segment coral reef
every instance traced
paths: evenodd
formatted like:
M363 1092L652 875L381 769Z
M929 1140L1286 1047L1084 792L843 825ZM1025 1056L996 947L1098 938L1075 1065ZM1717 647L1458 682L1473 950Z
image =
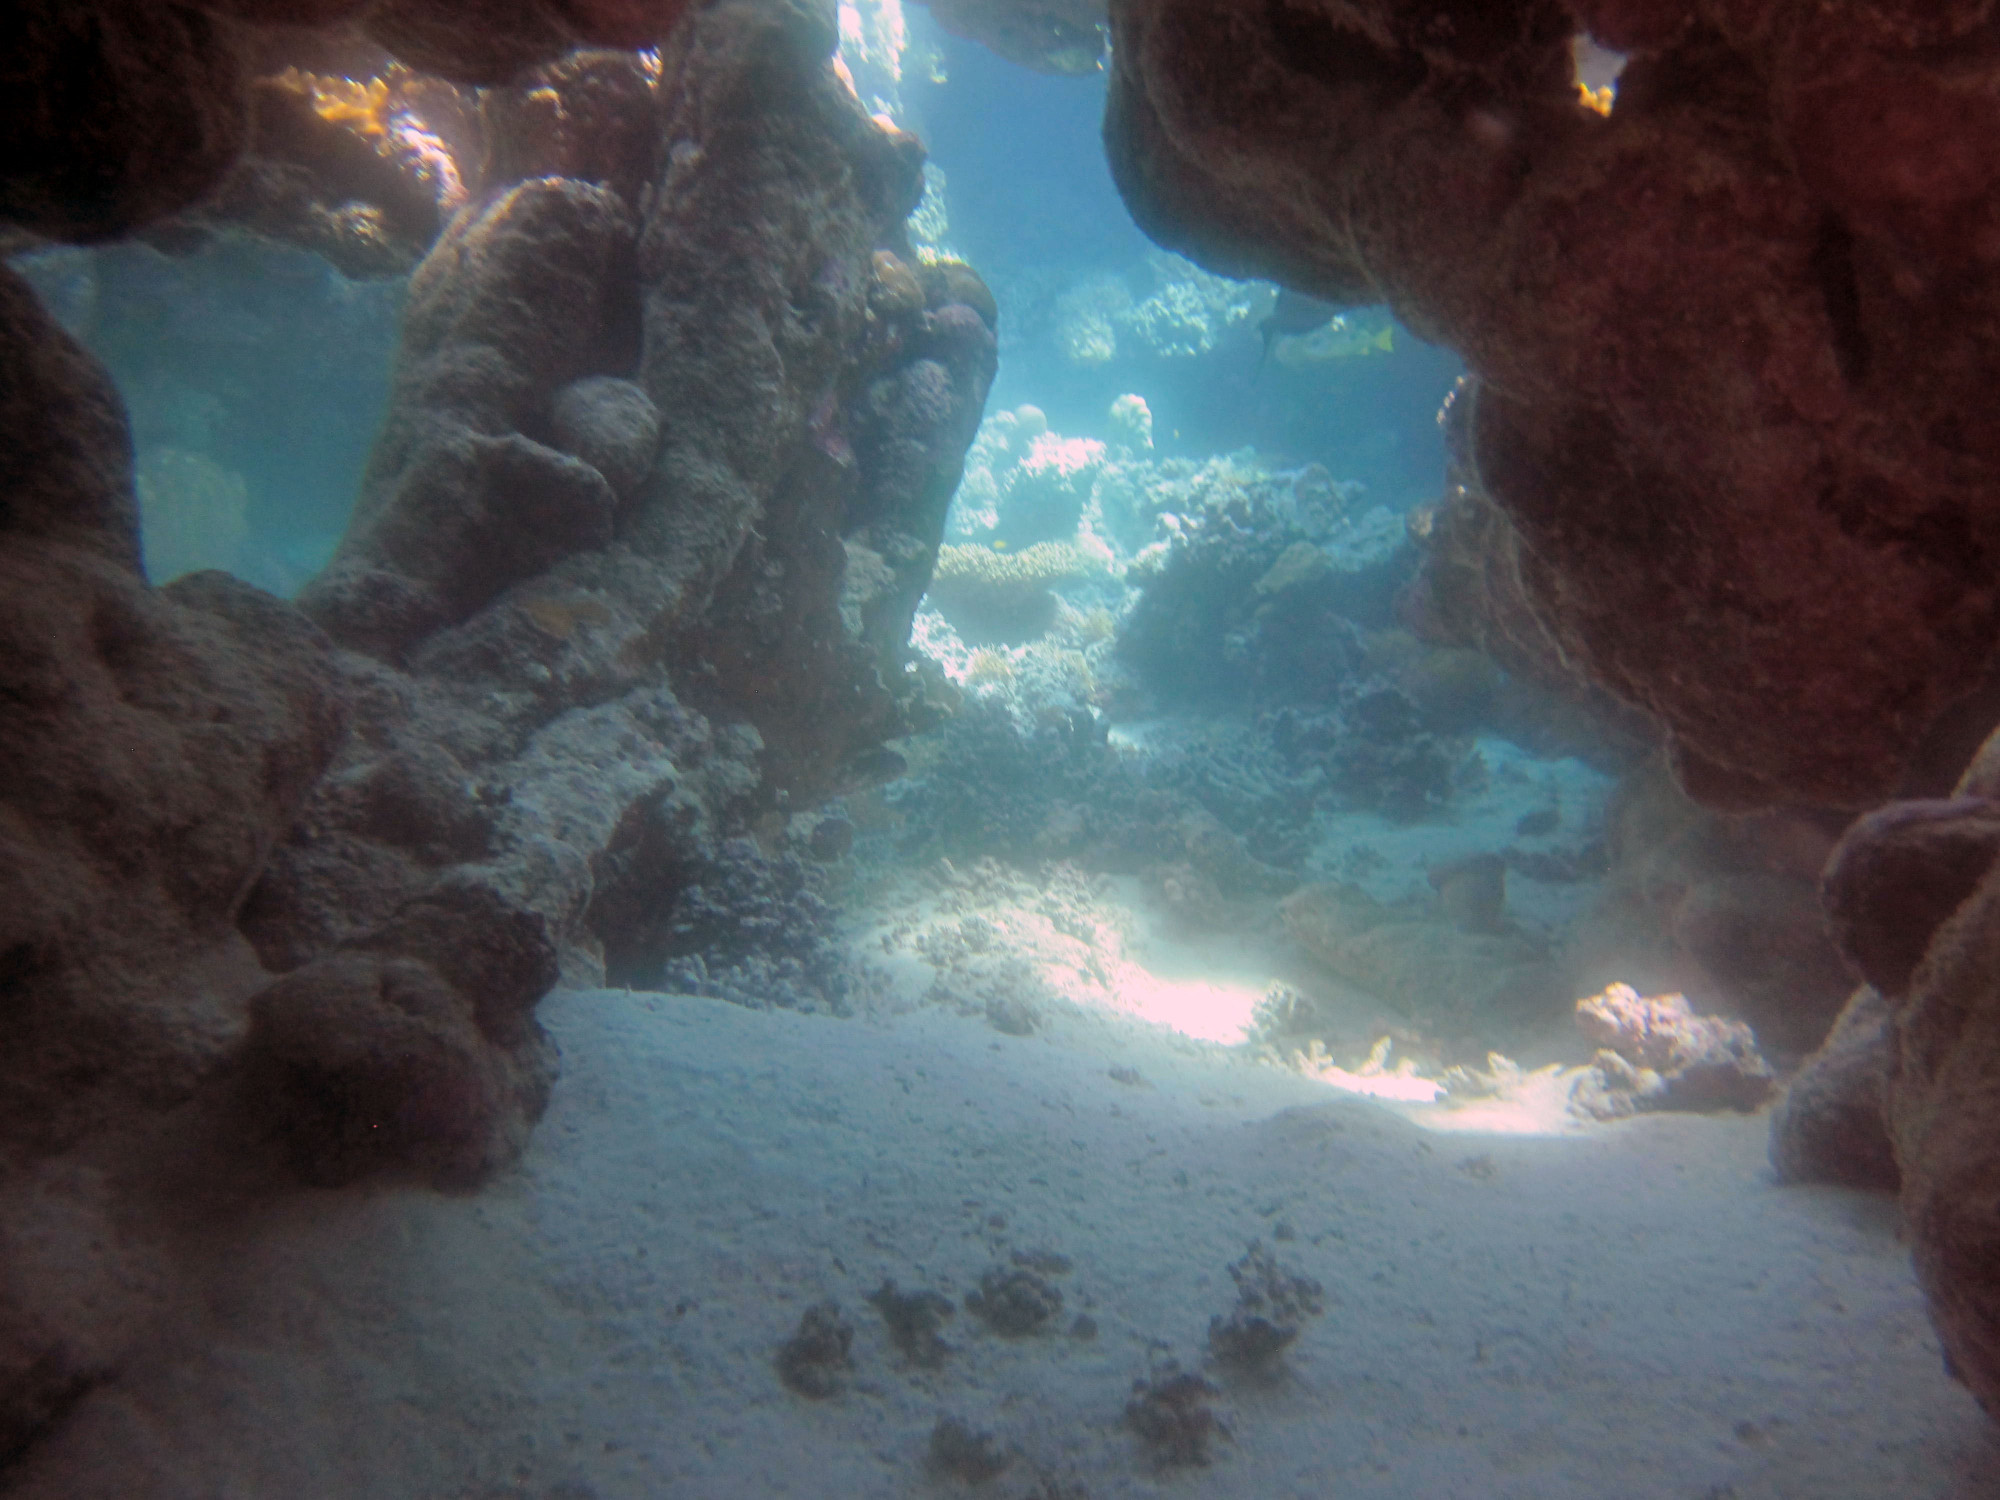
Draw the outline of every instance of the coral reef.
M895 806L914 831L906 850L1028 863L1071 858L1090 868L1156 875L1184 865L1226 900L1281 893L1296 884L1296 876L1265 862L1246 846L1246 835L1296 822L1298 807L1287 787L1257 788L1246 799L1239 777L1218 766L1213 777L1205 776L1194 753L1155 767L1111 747L1089 714L1067 715L1024 732L1001 702L979 701L955 716L896 791ZM1221 907L1203 916L1215 921Z
M1049 586L1085 577L1090 567L1085 557L1069 542L1041 541L1020 552L997 551L990 547L947 543L941 547L927 597L964 640L976 644L1019 643L1045 636L1057 618L1058 603Z
M643 925L623 929L618 953L607 953L607 976L635 986L714 996L750 1006L847 1013L871 981L850 954L834 910L822 896L819 870L790 853L767 857L750 838L735 838L723 843L712 858L683 866L674 880L654 886ZM668 902L661 897L676 885L679 892Z
M1056 300L1054 343L1072 362L1087 365L1105 364L1122 354L1152 360L1188 360L1212 353L1231 330L1249 327L1269 307L1269 289L1212 275L1184 258L1155 251L1148 256L1146 270L1152 289L1137 297L1125 277L1110 275L1092 278L1068 290Z
M1615 1118L1644 1110L1754 1109L1766 1100L1774 1087L1774 1074L1758 1052L1750 1028L1739 1022L1696 1015L1683 995L1642 997L1628 985L1612 985L1599 994L1576 1002L1578 1026L1601 1051L1573 1096L1573 1107L1598 1118Z
M1094 492L1092 524L1102 533L1129 542L1142 531L1151 533L1127 573L1143 592L1120 636L1119 657L1153 690L1182 700L1251 703L1259 707L1329 698L1355 669L1354 624L1388 625L1390 603L1407 562L1402 523L1383 508L1355 509L1353 488L1338 485L1317 465L1291 473L1273 472L1245 453L1195 466L1184 460L1123 464Z
M902 222L920 194L921 145L868 117L834 71L832 19L813 5L720 0L665 36L679 4L528 0L475 21L461 8L401 0L369 7L364 25L405 67L361 44L222 28L198 7L18 6L3 23L10 58L33 59L0 109L0 217L25 234L91 239L154 223L164 240L231 221L229 173L271 167L282 130L297 131L295 209L407 200L370 271L422 252L408 295L392 399L349 534L295 608L212 571L146 586L127 420L107 378L10 269L0 273L0 528L7 530L5 792L0 951L15 1015L0 1104L0 1200L37 1190L22 1173L60 1151L80 1222L105 1225L71 1272L78 1294L46 1312L12 1266L0 1270L0 1443L19 1448L145 1336L126 1238L152 1232L118 1197L152 1170L125 1160L173 1123L224 1179L335 1184L384 1175L465 1188L518 1155L549 1094L557 1058L533 1011L554 982L686 964L689 986L836 1007L843 998L812 870L785 850L789 814L895 773L882 740L925 720L932 677L905 669L905 643L994 367L993 301L968 266L912 266ZM440 125L464 95L420 74L491 85L463 139L417 140L398 116ZM171 487L227 489L186 462L155 458L146 475L156 519ZM829 1311L789 1369L808 1384L844 1325ZM557 56L580 42L653 43L660 57ZM238 2L252 27L297 8ZM340 251L273 219L261 231ZM95 77L87 109L60 92Z

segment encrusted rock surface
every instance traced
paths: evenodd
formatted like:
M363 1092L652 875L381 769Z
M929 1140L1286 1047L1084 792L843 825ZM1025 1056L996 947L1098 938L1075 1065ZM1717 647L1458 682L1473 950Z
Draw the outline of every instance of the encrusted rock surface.
M138 1103L162 1109L180 1101L240 1033L242 987L255 970L232 926L251 882L341 742L346 716L324 637L293 608L220 574L197 574L158 592L143 583L123 411L101 370L48 318L13 272L0 271L0 444L7 455L0 506L0 694L9 704L0 743L0 967L9 997L9 1044L0 1084L0 1161L45 1153Z
M1929 723L1981 675L2000 619L1994 429L1967 422L2000 372L2000 300L1989 245L2000 116L1986 102L1996 66L1974 13L1922 23L1858 0L1829 20L1812 4L1678 4L1629 61L1608 119L1576 103L1567 48L1576 18L1553 0L1457 9L1452 26L1426 29L1387 0L1314 0L1247 11L1180 0L1123 0L1110 8L1115 45L1106 138L1116 179L1143 228L1217 271L1267 275L1333 300L1389 301L1406 324L1459 348L1482 381L1470 422L1479 477L1519 534L1518 586L1537 628L1594 680L1663 721L1696 795L1733 804L1778 797L1857 807L1892 790Z
M1889 1088L1889 1122L1903 1181L1902 1200L1918 1275L1929 1295L1932 1315L1951 1367L1993 1416L2000 1417L2000 1156L1993 1144L2000 1136L2000 881L1989 871L1963 905L1943 922L1896 1009L1897 1057Z
M2000 880L1995 879L1990 740L1952 798L1889 804L1855 823L1834 854L1826 873L1827 903L1842 950L1881 991L1890 1012L1882 1045L1855 1053L1845 1070L1858 1080L1876 1066L1885 1071L1887 1124L1915 1261L1950 1366L1993 1415L2000 1417L2000 1174L2000 981Z
M1822 1182L1893 1191L1901 1184L1886 1117L1887 1089L1895 1058L1895 1041L1890 1006L1874 988L1865 985L1856 991L1824 1043L1808 1058L1790 1082L1773 1117L1770 1150L1773 1167L1783 1181L1803 1183Z
M265 71L294 46L335 69L387 61L348 35L230 33L201 129L165 131L128 182L98 170L173 111L135 122L115 89L76 139L50 139L33 90L1 101L0 218L40 236L96 237L163 220L223 184L170 234L235 217L379 272L418 252L387 422L341 552L295 607L213 572L145 586L125 415L106 375L0 270L0 697L0 976L14 1005L0 1088L0 1220L28 1227L0 1263L0 1465L114 1370L144 1332L156 1225L124 1210L130 1175L189 1173L259 1193L387 1175L465 1188L516 1156L547 1101L557 1058L533 1011L557 977L734 957L728 890L761 896L794 866L768 863L791 810L883 772L882 742L928 712L905 642L995 365L992 300L968 266L910 269L903 221L920 194L921 144L870 119L831 67L832 9L786 0L721 0L665 40L657 73L631 54L546 59L580 41L635 46L658 39L681 6L614 0L529 0L479 10L401 0L369 10L368 26L459 81L528 74L467 125L464 93L399 72L395 87ZM89 31L97 7L27 8L8 20L22 46L136 48L130 30ZM156 55L111 58L150 87L208 56L176 41L222 33L200 10L164 7ZM267 200L229 171L243 142L242 68L265 79L256 171L297 168ZM395 112L421 98L461 139L403 137L411 170L348 149L396 135ZM232 16L328 23L347 10L231 1ZM347 227L313 238L349 191ZM311 133L347 120L355 141Z
M1697 1015L1683 995L1641 996L1629 986L1618 984L1576 1003L1576 1019L1585 1036L1600 1047L1592 1069L1574 1090L1572 1107L1604 1119L1647 1110L1752 1110L1767 1099L1774 1085L1773 1073L1758 1051L1749 1026L1725 1018Z

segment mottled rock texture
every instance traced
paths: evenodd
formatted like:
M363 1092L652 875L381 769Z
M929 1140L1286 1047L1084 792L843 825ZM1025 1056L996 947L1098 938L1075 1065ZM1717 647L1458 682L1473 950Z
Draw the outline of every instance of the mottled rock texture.
M9 705L0 733L0 967L5 977L9 1040L0 1068L0 1160L44 1154L136 1102L164 1108L181 1100L241 1029L242 944L232 925L261 864L331 759L346 720L324 637L292 608L222 575L198 574L157 592L143 583L124 412L103 372L40 309L24 282L0 270L0 530L0 696Z
M254 892L244 926L268 961L287 964L376 928L402 902L470 882L539 915L577 978L658 966L684 952L664 939L681 893L697 889L732 833L782 830L786 808L827 794L923 710L904 644L995 363L992 329L962 301L926 298L885 312L873 292L881 263L908 251L901 226L920 189L921 146L870 121L827 65L834 34L816 8L739 2L705 9L665 49L659 84L606 63L540 71L529 93L576 89L606 127L590 182L555 175L490 185L456 217L413 277L392 403L348 537L300 602L348 651L361 730ZM642 91L657 134L627 134L617 89ZM489 116L520 112L489 94ZM871 585L857 599L851 559Z
M1896 1008L1895 1060L1888 1091L1890 1131L1903 1180L1902 1200L1917 1270L1930 1299L1932 1315L1951 1366L1992 1415L2000 1416L2000 1156L1993 1144L2000 1136L2000 918L2000 885L1989 870L1961 906L1946 916Z
M1887 1088L1894 1058L1893 1018L1887 1000L1869 985L1857 989L1824 1043L1808 1058L1790 1082L1773 1117L1770 1151L1773 1167L1783 1181L1798 1183L1822 1182L1893 1191L1901 1185L1886 1118Z
M1827 906L1842 950L1882 996L1888 1012L1879 1041L1871 1040L1865 1016L1830 1037L1818 1078L1802 1075L1800 1087L1853 1093L1873 1071L1883 1076L1887 1126L1917 1269L1951 1367L1993 1415L2000 1416L2000 1192L2000 984L2000 890L1993 870L2000 846L1995 820L1993 740L1987 741L1951 798L1889 804L1854 823L1828 863L1824 881ZM1790 1145L1781 1117L1773 1157L1817 1146L1812 1139Z
M1567 49L1578 18L1554 0L1452 7L1448 26L1382 0L1305 0L1254 8L1127 0L1113 5L1113 80L1106 138L1115 177L1143 228L1217 271L1266 275L1334 300L1388 301L1406 323L1461 350L1482 382L1469 420L1478 475L1518 536L1511 581L1537 631L1596 682L1657 716L1672 736L1689 788L1710 801L1794 800L1857 807L1892 790L1927 726L1980 677L2000 616L1995 577L2000 428L1973 420L2000 371L2000 289L1993 271L2000 116L1990 102L1999 59L1985 6L1917 17L1906 6L1688 3L1647 8L1674 24L1623 28L1639 39L1608 120L1576 104Z
M1592 1067L1572 1094L1571 1109L1605 1119L1651 1110L1711 1111L1726 1108L1751 1111L1767 1099L1774 1085L1773 1073L1758 1051L1750 1029L1741 1022L1696 1013L1684 995L1640 996L1630 985L1614 984L1599 994L1577 1001L1575 1011L1578 1028L1599 1048Z
M269 36L168 7L23 6L0 23L0 223L38 236L79 238L241 219L380 271L416 253L392 406L335 563L292 606L212 572L152 590L143 581L126 417L106 375L3 269L0 278L0 899L0 1467L131 1357L168 1257L133 1182L199 1183L202 1201L388 1176L464 1188L516 1156L547 1101L557 1058L533 1011L558 976L701 955L701 881L765 856L740 833L781 841L788 811L880 770L882 742L927 712L905 644L995 365L992 301L969 267L910 270L903 221L921 193L922 145L871 120L834 73L832 8L786 0L718 0L664 40L657 70L628 53L554 57L580 41L631 46L658 40L682 7L636 0L537 0L479 5L228 2L234 21L352 21L455 79L493 82L468 124L465 91L398 73L395 93L272 71L293 47L332 69L387 61L347 32ZM412 151L401 176L317 130L343 119ZM259 156L245 161L244 69L257 71ZM397 137L393 113L407 105L456 139ZM94 88L83 123L49 111Z
M326 638L294 608L223 575L197 572L160 591L144 584L125 415L105 373L40 310L25 283L0 267L0 598L0 962L0 1226L0 1466L105 1377L140 1273L119 1266L123 1231L94 1203L107 1173L76 1154L107 1135L142 1139L185 1110L242 1048L249 996L267 979L234 926L248 890L340 745L347 714Z

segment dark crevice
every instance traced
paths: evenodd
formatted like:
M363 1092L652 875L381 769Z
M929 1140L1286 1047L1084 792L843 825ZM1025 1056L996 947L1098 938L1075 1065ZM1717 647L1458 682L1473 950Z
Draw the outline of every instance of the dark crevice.
M1339 27L1322 14L1301 10L1284 0L1266 0L1265 18L1276 44L1275 54L1294 70L1336 90L1367 89L1378 92L1386 103L1413 93L1425 82L1429 72L1421 56L1383 49L1359 34Z
M1820 219L1811 256L1811 268L1829 320L1835 356L1844 379L1851 387L1866 382L1871 364L1871 348L1862 324L1860 297L1855 271L1853 236L1839 216L1829 211Z

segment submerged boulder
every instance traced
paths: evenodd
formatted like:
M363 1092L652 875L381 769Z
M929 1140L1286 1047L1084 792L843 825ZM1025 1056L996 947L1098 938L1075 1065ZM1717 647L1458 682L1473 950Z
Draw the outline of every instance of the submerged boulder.
M1895 1039L1890 1005L1879 992L1865 985L1857 989L1823 1045L1808 1058L1788 1084L1772 1121L1770 1157L1781 1180L1797 1183L1821 1182L1892 1191L1901 1185L1886 1115L1888 1086L1895 1063Z

